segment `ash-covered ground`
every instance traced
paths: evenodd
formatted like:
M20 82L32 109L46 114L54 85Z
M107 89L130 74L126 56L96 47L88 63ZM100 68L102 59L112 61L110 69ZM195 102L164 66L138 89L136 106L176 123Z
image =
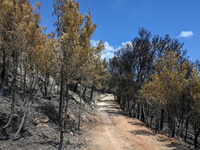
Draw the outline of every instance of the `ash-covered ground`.
M14 116L12 122L10 126L4 130L1 129L9 120L11 105L12 93L6 93L6 97L2 96L0 98L0 150L18 150L16 149L25 150L51 150L58 149L59 144L60 140L60 135L58 123L59 96L59 91L50 94L50 99L44 99L42 95L39 91L33 96L33 102L29 108L25 120L25 122L20 132L17 136L15 140L12 139L19 127L22 119L25 107L24 103L21 99L22 91L18 90L16 96L16 100L14 112ZM77 93L69 91L68 116L68 122L65 129L64 136L63 149L80 149L83 144L82 142L83 137L81 136L82 130L78 131L78 118L79 114L80 98L79 94L81 89L79 84L79 89ZM81 129L87 127L87 124L94 122L94 124L97 119L95 113L95 102L100 94L101 93L95 92L93 98L89 103L88 101L92 91L88 88L85 92L82 102L81 119ZM30 97L27 96L25 100Z

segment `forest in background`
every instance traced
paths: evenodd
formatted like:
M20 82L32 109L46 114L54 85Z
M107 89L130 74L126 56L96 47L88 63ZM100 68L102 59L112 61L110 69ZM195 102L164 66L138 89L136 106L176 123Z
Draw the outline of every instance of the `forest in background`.
M72 0L54 0L54 12L51 13L55 17L54 24L56 30L51 33L44 34L46 27L40 27L41 20L40 16L41 6L37 1L35 6L31 6L28 0L0 0L0 76L0 95L5 97L7 93L12 94L11 114L7 124L3 128L4 131L8 128L13 118L13 114L16 101L16 92L18 89L23 90L23 95L20 100L24 102L24 113L20 127L13 139L17 136L21 129L29 109L33 102L33 96L39 89L42 93L44 98L48 99L53 89L58 89L60 93L58 119L58 125L60 129L60 144L59 149L62 149L63 134L67 123L68 100L69 88L72 83L80 84L92 89L91 98L92 99L94 89L98 89L104 92L110 92L114 94L123 111L127 113L130 117L135 117L146 123L148 127L154 127L156 134L164 130L169 137L179 136L187 140L188 130L192 129L195 136L194 141L195 148L197 148L197 143L200 132L200 93L199 71L200 61L193 62L189 61L186 50L182 50L183 44L176 39L172 39L167 35L164 37L152 36L150 32L143 28L139 29L138 36L121 48L115 53L114 57L107 61L101 59L101 51L105 48L101 40L95 47L91 47L90 41L97 25L92 22L90 8L88 14L82 15L79 11L79 3ZM82 107L80 102L80 108Z
M109 60L106 68L110 76L108 84L110 90L115 94L117 102L120 104L122 110L132 117L139 119L149 127L153 128L156 133L165 133L169 137L173 137L178 136L182 138L186 141L188 137L188 130L192 128L194 136L194 144L197 149L197 143L200 132L200 93L199 70L200 64L198 60L191 62L186 55L187 51L182 49L183 45L176 39L171 39L168 34L164 37L152 36L150 32L143 28L138 31L139 36L129 43L128 43L116 52L114 57Z

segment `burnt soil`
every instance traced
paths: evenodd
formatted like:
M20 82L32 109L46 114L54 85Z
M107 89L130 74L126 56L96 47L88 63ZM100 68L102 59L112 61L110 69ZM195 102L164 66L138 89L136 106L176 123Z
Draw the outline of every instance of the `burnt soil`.
M64 135L63 149L78 150L180 150L186 150L191 149L181 141L176 141L175 139L171 139L161 134L155 134L153 130L146 127L144 123L134 118L129 117L123 113L119 106L114 100L114 96L111 94L103 94L95 92L94 98L89 104L87 100L82 102L81 131L77 130L80 99L77 93L70 91L70 98L68 106L68 123L65 130ZM10 113L11 96L0 97L0 150L18 150L16 149L25 150L39 150L51 150L58 149L60 134L59 136L58 120L57 120L59 104L59 95L55 93L51 96L51 100L42 98L41 93L35 94L33 103L29 110L22 130L15 140L12 140L13 135L16 133L22 118L24 110L23 102L20 99L20 91L17 95L14 116L12 123L5 131L2 131L2 127L7 123ZM86 91L86 97L89 96L91 91Z

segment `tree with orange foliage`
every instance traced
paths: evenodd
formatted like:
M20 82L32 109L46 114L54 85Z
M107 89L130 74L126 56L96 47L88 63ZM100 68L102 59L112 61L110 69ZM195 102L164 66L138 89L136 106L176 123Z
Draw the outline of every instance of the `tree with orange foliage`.
M0 41L0 51L3 60L2 64L3 68L1 71L1 81L0 88L2 92L1 93L3 96L3 87L5 78L5 74L11 74L12 78L11 84L10 88L13 95L12 97L11 110L9 121L7 123L2 129L6 129L10 124L12 120L14 111L15 101L15 94L18 87L19 89L17 75L19 67L23 75L24 81L24 95L22 99L23 101L25 96L26 78L28 78L30 83L28 83L30 90L29 91L30 100L25 102L26 106L20 127L13 138L14 140L21 129L25 119L26 114L28 110L29 102L33 102L33 94L35 90L38 80L39 70L40 65L42 62L41 57L45 48L44 44L46 40L46 35L43 34L41 28L39 24L41 20L40 15L40 3L36 1L36 6L32 7L28 0L5 0L1 1L0 18L0 27L1 25L0 32L1 36ZM6 68L6 63L10 62L9 68Z
M178 105L180 97L185 93L189 83L189 81L186 77L188 72L188 70L190 67L190 63L186 60L182 65L180 62L180 54L172 51L168 51L167 53L166 51L163 57L159 57L156 61L154 74L152 76L151 74L151 79L149 82L145 81L141 88L142 89L138 92L140 93L140 97L151 105L155 106L156 124L157 130L159 130L159 119L160 117L158 112L159 112L161 108L166 109L168 128L169 126L169 135L174 138L176 126L178 122L176 110L177 110Z
M92 24L91 16L90 12L84 16L79 12L79 3L72 0L54 0L54 11L53 13L56 17L55 24L56 30L58 37L58 41L60 46L59 49L60 71L60 91L59 114L59 119L60 133L61 131L60 138L60 142L59 149L63 148L62 147L63 133L63 128L62 124L63 120L62 118L65 116L66 112L63 113L63 111L68 109L63 109L64 104L63 97L64 90L64 86L66 86L66 95L68 95L68 85L72 80L84 67L88 63L92 60L92 57L96 54L94 49L90 47L90 40L93 33L96 27L96 24ZM68 97L65 103L65 108L67 108L68 102Z

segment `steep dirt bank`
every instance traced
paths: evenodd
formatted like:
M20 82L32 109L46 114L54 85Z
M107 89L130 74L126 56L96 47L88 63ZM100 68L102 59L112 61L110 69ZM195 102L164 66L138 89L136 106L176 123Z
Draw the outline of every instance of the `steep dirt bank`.
M154 132L147 128L143 123L136 119L130 118L124 115L115 101L113 95L108 94L103 96L98 100L97 107L97 113L96 113L98 120L95 125L85 128L82 137L84 137L83 141L84 145L80 149L87 150L143 150L173 150L177 149L188 150L189 148L174 141L174 139L170 139L163 135L158 134L154 134Z

